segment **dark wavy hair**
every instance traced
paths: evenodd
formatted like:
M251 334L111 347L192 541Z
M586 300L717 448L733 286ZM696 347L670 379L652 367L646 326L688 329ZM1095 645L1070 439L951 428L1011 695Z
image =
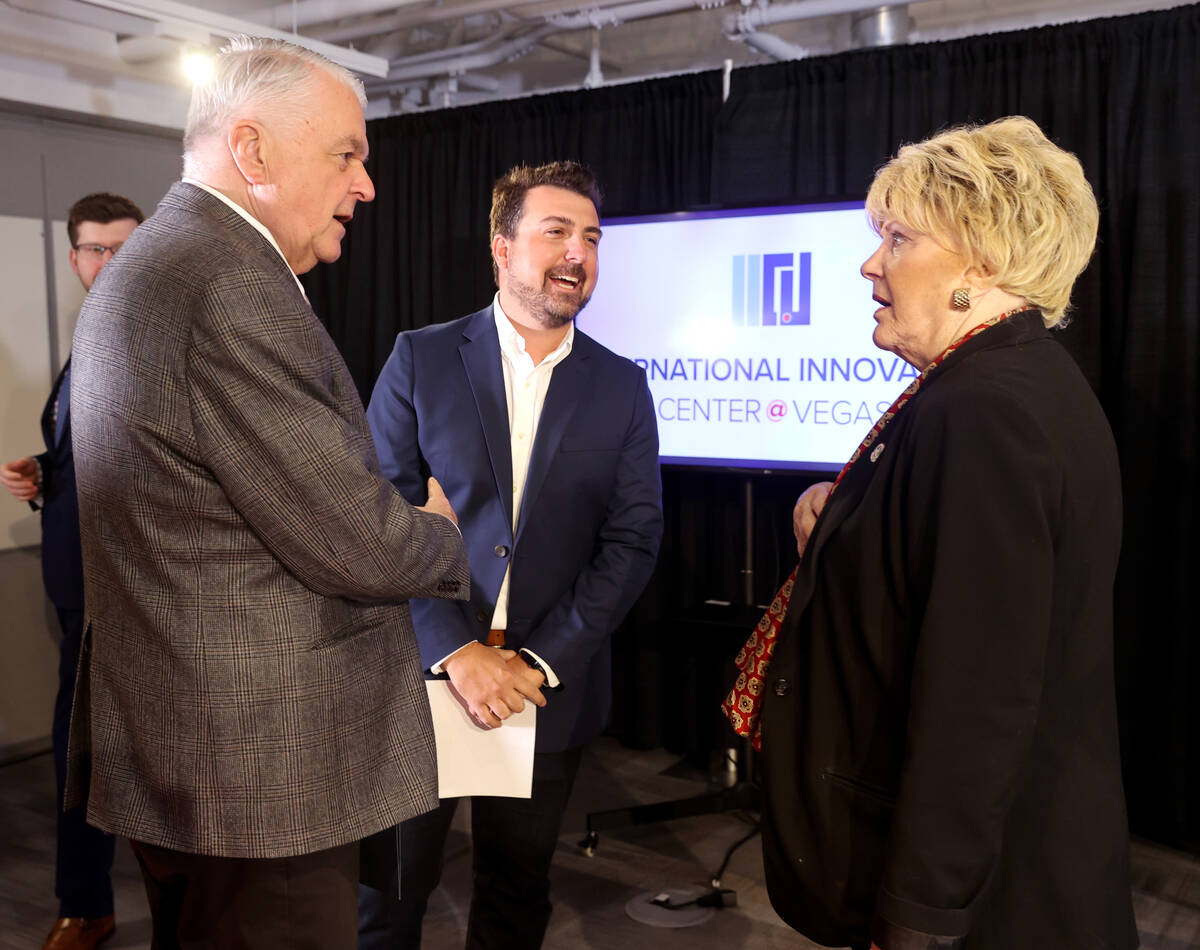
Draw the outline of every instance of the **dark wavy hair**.
M76 246L78 238L78 226L84 222L93 222L104 224L127 218L134 219L139 225L146 219L141 209L132 201L122 196L105 192L90 194L76 201L69 210L67 224L69 239L72 247Z

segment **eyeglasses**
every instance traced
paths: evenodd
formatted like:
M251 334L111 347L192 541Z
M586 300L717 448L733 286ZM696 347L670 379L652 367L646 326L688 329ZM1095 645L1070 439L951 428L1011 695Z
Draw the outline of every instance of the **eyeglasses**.
M74 249L82 253L95 257L102 257L106 255L115 255L123 245L123 241L114 245L108 246L100 244L79 244L73 245Z

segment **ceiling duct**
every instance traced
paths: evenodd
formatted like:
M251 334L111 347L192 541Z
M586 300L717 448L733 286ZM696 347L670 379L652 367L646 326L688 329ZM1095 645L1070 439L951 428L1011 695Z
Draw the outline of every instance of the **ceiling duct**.
M860 18L866 23L884 22L894 31L897 21L895 10L903 14L905 39L891 42L906 42L909 21L906 5L879 6L877 0L796 0L773 3L768 2L754 3L750 0L742 0L743 8L725 17L725 34L729 39L742 42L780 61L804 58L809 52L786 41L774 34L763 32L760 27L830 15L855 14L855 23ZM868 25L863 28L869 32L873 28ZM890 14L881 18L884 13Z
M862 48L902 45L908 42L911 20L907 5L888 5L855 14L851 21L851 35L854 46Z

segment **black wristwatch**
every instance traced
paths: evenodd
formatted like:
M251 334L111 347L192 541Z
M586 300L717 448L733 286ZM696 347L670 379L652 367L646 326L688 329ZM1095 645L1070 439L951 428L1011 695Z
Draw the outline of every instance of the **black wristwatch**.
M549 680L549 676L546 670L534 655L525 649L521 649L519 652L526 663L530 668L542 674L547 684Z

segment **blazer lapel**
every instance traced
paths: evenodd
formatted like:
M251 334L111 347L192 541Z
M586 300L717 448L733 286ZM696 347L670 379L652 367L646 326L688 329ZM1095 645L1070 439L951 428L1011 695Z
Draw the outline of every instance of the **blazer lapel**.
M59 399L64 380L67 374L70 363L70 353L67 359L55 380L41 417L41 424L44 440L48 450L52 452L57 447L59 440L56 436L56 416L55 407ZM67 431L64 424L63 435Z
M506 511L508 525L513 524L512 499L513 492L510 430L498 338L491 307L477 314L464 333L465 339L459 350L480 420L500 499Z
M528 468L515 540L518 540L559 446L577 405L588 390L592 370L585 351L586 341L577 330L572 352L554 368L540 418Z

